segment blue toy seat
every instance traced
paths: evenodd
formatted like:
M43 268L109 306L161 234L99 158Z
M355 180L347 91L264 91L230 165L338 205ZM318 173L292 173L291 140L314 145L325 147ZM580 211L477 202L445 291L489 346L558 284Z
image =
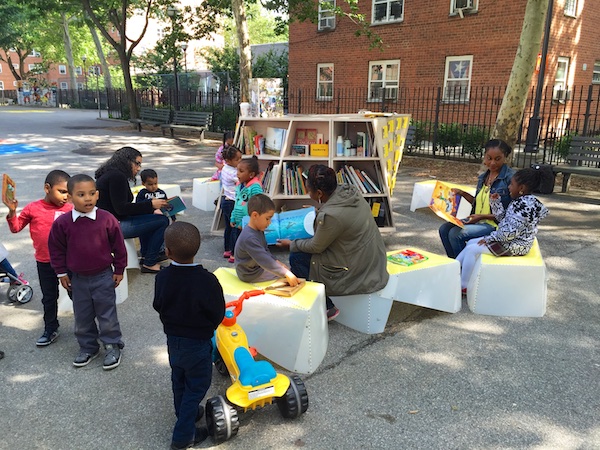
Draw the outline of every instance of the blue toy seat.
M238 347L234 352L234 358L240 371L239 381L242 385L255 387L267 383L277 375L274 369L270 363L266 361L255 361L247 348L243 347Z

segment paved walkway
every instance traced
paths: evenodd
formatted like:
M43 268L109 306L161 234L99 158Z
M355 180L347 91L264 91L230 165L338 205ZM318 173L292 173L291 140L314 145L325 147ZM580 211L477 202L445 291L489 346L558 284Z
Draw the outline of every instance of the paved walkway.
M335 323L330 324L330 343L326 358L315 374L304 377L309 393L310 410L298 421L283 421L275 407L242 414L239 436L219 448L234 449L274 448L345 449L529 448L600 449L600 286L597 263L600 259L600 202L597 197L581 198L572 195L557 194L540 197L552 213L540 226L539 240L549 272L547 316L540 319L486 317L472 314L466 306L455 315L396 304L385 334L366 336ZM100 358L81 370L70 365L77 351L72 316L61 316L61 336L55 344L41 349L34 346L42 325L40 295L28 232L11 235L2 216L0 238L11 251L10 260L30 277L36 296L30 304L16 307L0 302L0 347L7 355L0 363L0 449L167 449L174 421L165 340L157 315L152 309L153 277L129 271L129 299L118 309L126 346L120 368L103 373ZM40 110L0 107L0 137L45 148L46 152L21 155L0 155L0 171L10 173L17 183L17 194L22 206L40 197L46 172L55 168L91 174L118 147L132 144L144 153L144 167L156 168L161 181L181 184L185 201L191 206L192 177L210 176L216 143L167 139L156 133L131 131L116 121L97 120L96 111ZM443 253L436 231L441 221L426 210L409 211L412 184L419 179L401 169L393 201L397 232L384 237L389 250L407 244ZM213 215L191 207L184 218L200 227L203 237L200 259L210 271L226 264L221 257L222 239L207 232ZM215 372L210 396L225 392L228 383ZM214 446L209 438L201 448Z

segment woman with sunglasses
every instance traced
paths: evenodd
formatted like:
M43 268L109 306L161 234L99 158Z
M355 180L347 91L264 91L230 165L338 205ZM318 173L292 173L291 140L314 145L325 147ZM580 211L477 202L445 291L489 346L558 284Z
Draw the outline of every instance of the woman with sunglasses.
M99 194L98 207L110 212L119 220L124 238L139 237L143 262L141 268L141 273L158 273L161 267L158 263L166 258L161 251L164 245L164 232L169 224L169 220L166 216L154 212L167 205L166 199L153 199L149 202L133 203L133 195L130 188L129 181L135 182L136 175L141 170L142 160L142 155L137 149L130 147L122 147L115 152L95 173L97 187Z

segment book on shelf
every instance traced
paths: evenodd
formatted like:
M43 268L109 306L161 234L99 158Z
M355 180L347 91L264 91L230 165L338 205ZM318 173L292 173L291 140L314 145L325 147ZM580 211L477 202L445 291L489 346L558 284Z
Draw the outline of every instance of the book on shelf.
M280 156L282 150L284 146L287 129L280 128L268 127L265 139L264 152L271 155Z
M381 190L377 184L370 178L366 172L349 165L344 165L338 170L337 175L338 183L344 183L351 184L358 188L363 194L381 194Z
M299 209L275 213L271 221L270 225L265 231L265 238L268 245L272 245L276 244L278 239L305 239L314 236L314 222L316 215L316 211L314 207L309 207ZM245 216L242 220L242 226L245 227L249 221L249 216Z
M10 208L12 204L16 197L16 183L11 179L9 175L3 173L2 188L2 200L5 205Z
M393 263L405 266L410 266L426 261L428 257L414 251L407 249L401 251L387 255L387 260Z
M179 195L177 196L167 199L168 205L160 209L164 215L171 217L187 209L185 204Z
M280 296L286 297L290 297L303 288L306 283L306 279L298 278L299 284L293 287L291 287L285 278L282 278L277 280L272 284L264 288L265 293Z
M371 211L374 219L377 225L381 227L385 226L386 222L386 206L382 198L369 198L368 201L371 207Z
M253 154L256 155L260 155L264 153L265 139L262 134L256 134L253 139Z
M435 185L429 207L437 216L461 228L464 228L464 222L456 217L461 198L459 195L455 195L450 186L438 180Z
M298 144L308 145L318 143L317 135L318 131L315 129L296 129L295 143Z
M306 174L301 164L291 162L283 162L282 185L282 190L284 195L306 195L307 193L305 182Z
M307 144L292 144L291 148L291 152L292 156L307 156L309 152L309 145Z
M254 154L254 139L257 134L253 127L249 126L242 126L240 136L241 134L241 141L239 145L240 150L245 154L249 155Z

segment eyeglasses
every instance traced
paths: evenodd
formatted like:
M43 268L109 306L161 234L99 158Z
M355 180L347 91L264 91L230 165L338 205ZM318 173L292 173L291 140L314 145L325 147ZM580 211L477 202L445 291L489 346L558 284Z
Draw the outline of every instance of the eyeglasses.
M142 166L142 162L138 161L133 161L133 162L137 167L141 167Z

